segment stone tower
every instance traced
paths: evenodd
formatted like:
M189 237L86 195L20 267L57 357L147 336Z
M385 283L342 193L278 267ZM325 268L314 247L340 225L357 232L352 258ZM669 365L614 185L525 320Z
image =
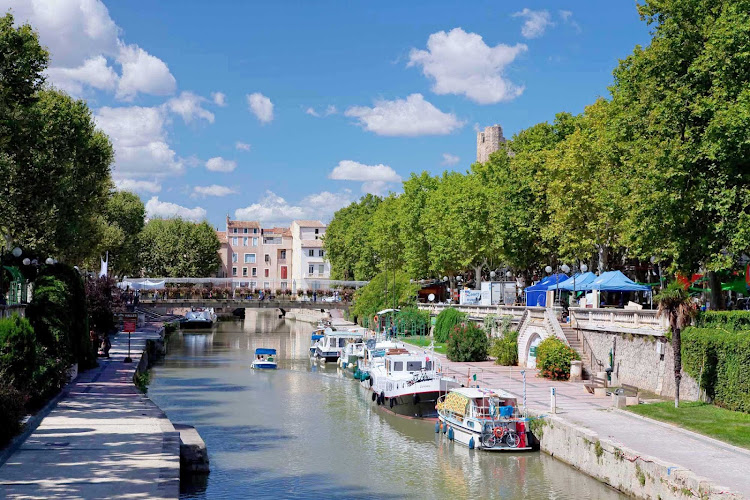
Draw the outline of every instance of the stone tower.
M477 132L477 162L483 163L488 161L490 154L498 150L501 143L507 142L503 135L502 127L496 124L485 128L484 131Z

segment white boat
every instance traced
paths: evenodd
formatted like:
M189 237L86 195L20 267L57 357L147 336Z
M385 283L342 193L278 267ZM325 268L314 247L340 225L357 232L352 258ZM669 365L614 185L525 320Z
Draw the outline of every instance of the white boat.
M434 353L411 353L396 343L388 342L394 346L386 346L382 343L377 344L371 352L371 361L367 379L362 383L373 392L372 399L376 404L384 406L399 415L420 418L433 418L437 416L436 405L438 398L460 384L454 379L443 375L439 370Z
M326 328L333 331L333 328L319 327L315 329L312 333L311 338L310 355L313 356L315 355L317 344L325 335Z
M210 328L216 320L217 318L213 308L195 308L185 314L184 318L180 320L180 324L181 328Z
M271 348L259 348L255 350L255 358L251 364L251 368L262 369L277 369L276 354L276 350Z
M336 362L340 357L347 344L350 343L362 342L362 334L358 332L340 331L334 331L330 329L326 329L324 337L316 342L314 355L320 362Z
M358 360L363 357L366 343L362 342L351 342L347 343L338 361L339 365L344 369L355 370L358 364Z
M436 432L442 431L449 439L463 444L469 447L489 451L520 451L532 449L530 438L529 420L518 414L516 397L509 393L482 388L462 388L453 388L447 395L439 397L437 404L438 416L439 421L436 425Z

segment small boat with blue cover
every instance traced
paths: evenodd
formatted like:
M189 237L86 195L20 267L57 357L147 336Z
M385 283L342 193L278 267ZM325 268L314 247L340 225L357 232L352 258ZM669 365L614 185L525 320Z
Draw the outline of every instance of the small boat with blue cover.
M261 369L277 369L276 356L276 349L268 348L259 348L255 350L255 355L256 357L253 361L251 365L252 368Z

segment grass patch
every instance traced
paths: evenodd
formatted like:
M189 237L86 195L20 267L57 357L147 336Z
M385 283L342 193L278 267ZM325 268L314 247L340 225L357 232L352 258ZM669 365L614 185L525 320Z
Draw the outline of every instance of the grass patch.
M637 414L673 424L707 436L741 447L750 449L750 414L728 410L712 405L700 402L681 402L679 408L674 408L674 401L628 406L627 410Z
M413 336L411 337L399 337L399 341L400 340L406 343L420 347L428 347L432 341L432 337L423 337ZM444 343L435 342L435 352L445 354L446 352L446 344Z

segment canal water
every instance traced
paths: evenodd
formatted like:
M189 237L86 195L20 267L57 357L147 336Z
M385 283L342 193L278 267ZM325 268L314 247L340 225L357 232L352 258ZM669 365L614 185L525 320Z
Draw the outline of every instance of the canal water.
M164 410L173 422L194 425L206 442L210 458L211 473L205 480L183 481L181 499L298 498L366 499L375 498L619 499L623 496L576 470L541 453L491 454L448 442L442 435L434 433L434 422L406 419L376 408L360 385L332 364L320 368L308 359L312 325L278 318L278 313L249 313L244 321L219 323L211 332L173 334L169 341L169 353L153 370L148 395ZM278 371L256 371L249 368L255 347L277 348L279 355Z

